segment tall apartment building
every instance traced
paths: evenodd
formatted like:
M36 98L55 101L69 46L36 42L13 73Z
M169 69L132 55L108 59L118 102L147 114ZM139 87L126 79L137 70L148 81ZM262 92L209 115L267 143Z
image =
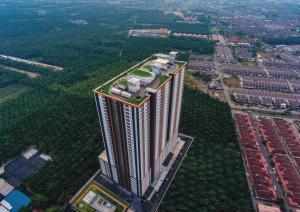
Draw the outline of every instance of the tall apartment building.
M110 179L123 187L142 197L150 185L155 185L164 169L163 163L178 141L178 129L181 110L184 80L185 66L187 64L175 60L177 52L171 52L169 55L161 54L154 55L102 85L94 90L95 98L105 150L99 155L100 167L101 173Z

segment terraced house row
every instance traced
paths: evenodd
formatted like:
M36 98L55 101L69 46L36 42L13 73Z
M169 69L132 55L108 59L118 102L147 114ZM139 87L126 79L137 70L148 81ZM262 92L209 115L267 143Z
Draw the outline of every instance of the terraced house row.
M253 119L247 114L234 114L238 134L240 139L243 152L246 169L249 174L249 179L251 187L253 187L255 198L260 201L266 201L270 203L278 202L280 198L284 198L285 200L286 207L295 210L300 208L300 177L299 173L300 167L300 143L299 136L290 122L283 119L259 117Z
M266 163L265 164L265 159L260 149L253 125L249 116L245 114L235 114L234 118L235 118L238 134L240 138L241 143L245 160L246 169L250 176L249 175L250 182L253 187L254 192L257 199L264 200L277 201L278 197L273 184L269 169Z

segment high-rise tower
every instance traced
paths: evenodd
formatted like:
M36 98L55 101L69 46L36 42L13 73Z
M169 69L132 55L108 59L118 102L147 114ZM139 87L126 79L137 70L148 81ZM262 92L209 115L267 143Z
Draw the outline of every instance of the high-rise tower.
M185 66L184 62L175 61L176 52L172 52L168 55L162 54L156 54L100 86L94 90L96 103L105 151L102 152L99 157L101 173L123 187L135 193L139 196L143 196L149 186L156 183L164 169L163 163L174 148L178 140L178 128L179 124L182 100L184 79Z

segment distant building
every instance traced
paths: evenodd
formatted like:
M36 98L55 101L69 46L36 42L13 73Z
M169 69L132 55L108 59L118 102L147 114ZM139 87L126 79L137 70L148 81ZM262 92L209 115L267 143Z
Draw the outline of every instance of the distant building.
M52 160L51 156L39 153L35 146L30 146L27 150L23 152L15 158L7 163L3 166L5 175L5 180L10 184L16 187L20 185L25 178L38 170L43 167L46 163L47 162Z
M291 46L287 46L283 47L284 50L290 52L300 52L300 45L289 45Z
M230 45L235 46L239 46L244 47L242 46L246 47L250 47L255 44L255 41L253 39L247 38L241 38L237 36L232 36L230 39Z
M154 55L131 69L94 90L96 102L105 150L99 157L101 173L126 189L142 197L151 184L156 184L161 175L165 170L163 164L170 152L172 152L178 141L178 130L182 100L185 68L185 63L175 61L176 52L172 52L170 55L158 54ZM131 89L129 89L129 83L133 84ZM120 89L119 82L123 85Z

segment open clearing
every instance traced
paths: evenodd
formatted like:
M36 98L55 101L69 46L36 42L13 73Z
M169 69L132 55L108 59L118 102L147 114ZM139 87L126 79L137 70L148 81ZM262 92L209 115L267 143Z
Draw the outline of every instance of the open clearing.
M204 84L203 81L202 81L198 79L192 75L190 74L186 74L185 82L189 87L194 88L195 88L200 91L204 93L208 93L208 89L207 88Z
M61 71L64 69L61 67L47 64L34 61L24 59L16 57L5 55L0 55L0 57L13 61L19 62L21 63L25 63L31 65L40 66L38 67L46 68L50 69L54 71Z
M39 74L32 72L27 71L15 68L3 65L0 65L0 68L6 69L6 70L15 72L19 73L24 74L31 78L35 78L39 76L41 74Z
M5 88L0 88L0 104L10 99L17 97L23 93L29 91L30 89L30 88L25 86L19 85L11 85L13 86L3 87Z
M223 81L226 86L232 88L241 88L241 83L239 78L237 77L230 77L228 78L223 78Z

